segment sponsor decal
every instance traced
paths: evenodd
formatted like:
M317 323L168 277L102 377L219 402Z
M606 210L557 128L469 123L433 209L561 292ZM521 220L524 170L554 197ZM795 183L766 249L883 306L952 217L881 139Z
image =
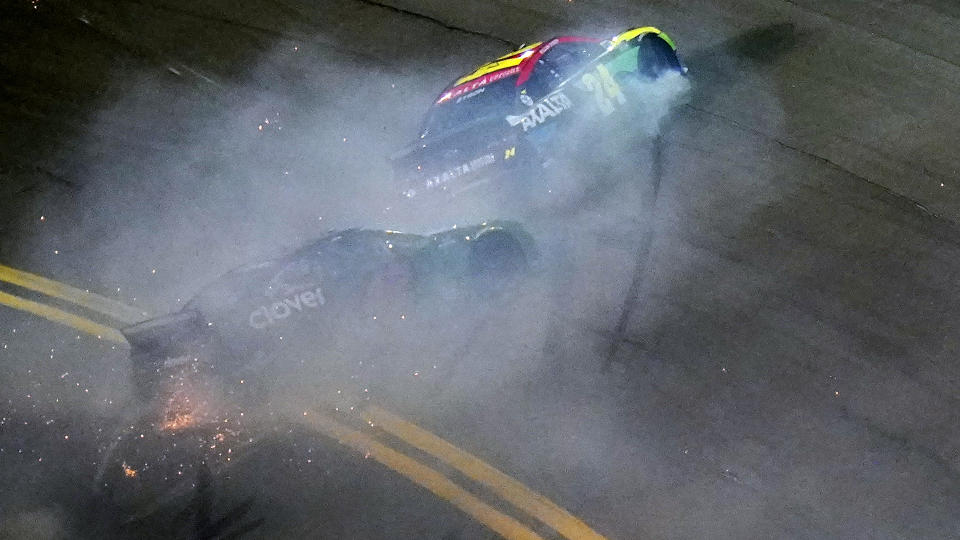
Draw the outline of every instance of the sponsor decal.
M510 68L487 74L479 78L452 88L443 94L437 102L439 104L472 92L491 83L495 82L516 74L520 72L520 66L515 66Z
M504 160L507 160L516 155L516 147L511 147L505 150Z
M525 132L543 123L549 118L555 117L559 115L564 111L570 109L573 105L572 101L562 92L556 92L542 100L522 115L510 115L506 117L507 122L512 126L520 125Z
M249 325L255 329L264 329L280 322L297 313L303 312L306 308L315 309L325 304L322 288L318 286L316 288L299 292L267 305L262 305L251 312L248 318Z
M494 153L489 153L462 164L432 177L427 180L426 185L427 189L431 189L439 187L457 178L488 166L496 162Z
M172 357L166 358L163 363L163 369L168 369L183 365L191 362L194 358L190 356L184 355L185 356Z
M562 41L558 38L555 38L542 47L539 52L541 56L546 53L556 45Z
M461 96L456 99L456 103L459 103L463 101L471 98L483 93L487 89L484 87L480 88L467 94Z
M524 93L523 92L520 96L520 100L524 105L528 107L532 107L534 103L533 99L528 95Z

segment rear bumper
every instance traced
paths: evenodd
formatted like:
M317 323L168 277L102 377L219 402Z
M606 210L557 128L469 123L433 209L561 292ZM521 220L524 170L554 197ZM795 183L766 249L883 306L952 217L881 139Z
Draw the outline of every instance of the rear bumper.
M436 158L442 149L431 152L429 148L420 152L419 157L425 162L434 164L428 167L411 162L408 157L405 161L395 163L394 174L399 193L403 199L435 199L444 200L490 188L496 189L508 182L514 181L532 166L542 163L539 154L528 142L515 136L490 143L481 151L468 153L463 151L456 152L454 157ZM464 154L470 158L455 157Z

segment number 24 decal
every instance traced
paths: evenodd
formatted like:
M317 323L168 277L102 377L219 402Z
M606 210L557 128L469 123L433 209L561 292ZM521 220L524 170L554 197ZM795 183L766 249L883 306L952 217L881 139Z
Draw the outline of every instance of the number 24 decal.
M624 105L626 100L620 87L604 65L597 65L595 72L588 72L582 76L581 81L587 91L593 93L599 109L605 116L613 113L615 109L615 103L619 105Z

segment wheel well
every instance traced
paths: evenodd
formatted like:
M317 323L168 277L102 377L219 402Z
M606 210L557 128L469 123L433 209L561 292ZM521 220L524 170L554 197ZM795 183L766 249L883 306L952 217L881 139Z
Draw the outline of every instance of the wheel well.
M519 240L508 232L501 230L484 232L471 243L470 267L473 274L478 275L490 274L503 275L509 275L525 269L527 264L526 255Z
M668 42L659 36L653 33L642 36L638 46L640 50L637 58L638 64L638 73L655 78L666 71L682 71L682 66L675 52Z

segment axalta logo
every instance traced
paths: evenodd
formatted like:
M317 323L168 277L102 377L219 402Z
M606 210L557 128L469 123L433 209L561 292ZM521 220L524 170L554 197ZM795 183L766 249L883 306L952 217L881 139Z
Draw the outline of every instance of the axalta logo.
M249 325L256 329L263 329L272 326L296 313L302 312L306 308L316 308L325 304L322 288L318 287L314 290L307 290L282 299L271 304L261 306L251 312L249 316Z
M496 160L495 155L491 153L484 155L434 176L430 178L426 181L426 188L431 189L443 186L452 180L493 164Z
M524 132L536 127L544 122L549 118L558 116L566 110L570 109L573 105L572 101L562 92L558 92L545 98L521 116L511 115L506 117L507 122L512 126L521 125Z

